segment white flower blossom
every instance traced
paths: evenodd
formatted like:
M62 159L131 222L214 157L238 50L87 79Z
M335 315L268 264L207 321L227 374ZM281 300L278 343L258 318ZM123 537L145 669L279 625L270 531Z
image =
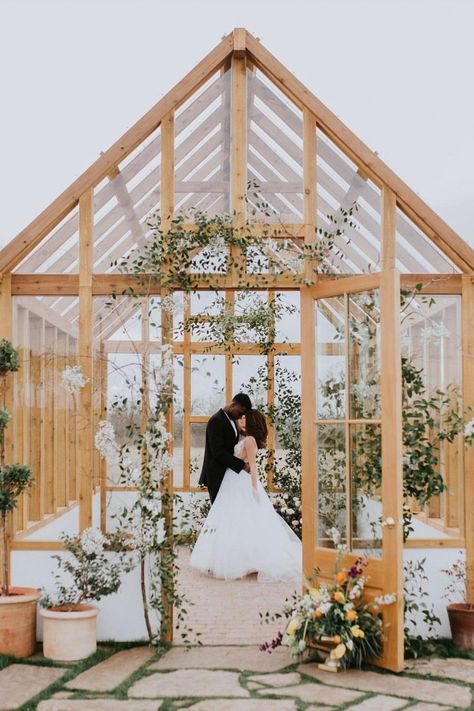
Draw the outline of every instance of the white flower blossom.
M110 422L106 420L101 420L97 431L95 435L95 447L104 458L110 463L118 461L119 449L116 440L114 428Z
M470 421L465 424L464 431L464 435L467 439L474 436L474 419L473 417Z
M395 593L389 593L382 596L379 596L374 599L375 604L379 606L386 606L392 604L396 601L397 597Z
M340 544L341 536L341 535L337 528L333 527L327 531L327 534L331 539L336 547Z
M81 535L81 545L86 555L97 555L103 552L106 538L98 528L92 528L92 527L84 530Z
M66 391L73 395L77 394L86 384L89 380L84 375L80 366L76 365L74 366L67 366L62 373L62 384Z
M440 322L432 320L428 326L424 327L421 331L421 337L426 341L432 341L436 342L441 340L443 338L449 338L451 334L449 330Z
M173 294L169 294L161 299L161 310L171 315L175 315L179 310L179 305L176 301Z

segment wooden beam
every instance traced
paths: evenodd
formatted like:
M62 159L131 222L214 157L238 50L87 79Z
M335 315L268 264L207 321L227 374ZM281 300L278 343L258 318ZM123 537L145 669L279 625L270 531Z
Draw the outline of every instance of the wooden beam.
M305 228L304 239L304 243L307 248L308 256L316 241L317 211L317 175L316 152L316 124L311 113L306 110L303 113L303 154L304 224ZM314 276L313 270L315 266L314 259L305 258L305 279L310 281Z
M385 562L385 576L383 588L386 593L395 593L397 597L395 603L384 610L384 623L389 625L389 630L383 651L383 666L397 672L403 669L404 650L403 613L403 525L402 498L403 483L402 462L402 407L399 329L400 321L400 287L398 271L391 269L381 273L380 305L381 321L381 381L382 489L383 515L384 520L393 519L395 527L383 526L383 553Z
M317 121L338 145L349 155L354 157L381 188L384 184L394 192L403 208L407 207L415 212L420 220L440 238L440 243L451 250L459 267L464 270L468 266L474 270L474 251L413 191L370 149L351 131L258 41L251 34L247 33L247 50L253 62L283 91L298 105L309 109L314 115Z
M92 526L92 483L93 461L93 424L92 420L93 394L93 312L92 289L93 253L93 188L89 188L79 199L79 222L80 226L79 249L79 260L80 266L79 285L79 362L87 383L80 389L78 397L77 426L77 473L79 480L79 521L80 531Z
M233 56L240 59L245 57L246 53L246 40L247 32L245 28L235 28L232 33L233 37Z
M462 291L462 342L463 364L463 409L470 407L474 409L474 274L463 276ZM466 556L466 571L467 575L466 588L466 602L474 605L474 510L473 506L474 496L474 447L464 447L464 476L465 524Z
M233 215L234 225L238 230L244 227L246 219L247 165L247 101L246 58L234 54L232 58L231 75L232 82L231 93L231 187L231 208ZM234 274L230 275L232 280L237 279L239 274L246 274L245 254L237 254L237 249L231 246L231 257L234 262Z
M0 272L11 271L41 240L47 233L51 231L78 202L81 195L98 184L116 166L156 129L165 115L179 106L215 72L219 69L233 50L233 37L230 33L171 90L102 155L47 208L0 252Z
M384 187L382 193L382 233L381 256L381 270L392 269L396 267L397 252L396 235L396 199L394 193L389 189Z

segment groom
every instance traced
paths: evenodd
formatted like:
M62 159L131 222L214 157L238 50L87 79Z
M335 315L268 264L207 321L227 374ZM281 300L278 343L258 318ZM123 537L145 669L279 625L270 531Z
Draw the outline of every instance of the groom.
M238 393L227 406L221 409L209 419L206 430L206 439L203 466L198 485L207 486L212 505L215 500L227 468L239 472L243 469L249 470L248 465L241 459L234 456L233 451L239 439L239 436L235 422L253 407L249 396L243 393Z

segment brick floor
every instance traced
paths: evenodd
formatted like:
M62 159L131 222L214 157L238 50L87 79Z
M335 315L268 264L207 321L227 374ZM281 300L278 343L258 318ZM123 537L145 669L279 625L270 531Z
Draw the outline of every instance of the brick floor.
M291 596L298 586L293 583L258 583L255 576L249 576L244 579L233 581L219 580L193 570L188 564L190 553L189 549L181 548L178 555L178 563L180 567L179 580L180 589L194 605L188 606L187 624L195 631L201 633L200 640L205 645L233 644L237 645L250 644L258 644L273 638L281 628L281 624L264 625L260 624L259 612L269 611L274 612L280 611L282 604L286 598ZM179 644L183 639L178 629L175 635L175 644Z

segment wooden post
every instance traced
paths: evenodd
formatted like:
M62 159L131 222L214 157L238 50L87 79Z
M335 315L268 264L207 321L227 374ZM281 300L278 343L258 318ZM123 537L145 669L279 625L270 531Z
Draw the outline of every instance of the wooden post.
M93 464L93 411L92 407L93 379L93 319L92 286L93 258L93 188L89 188L80 198L79 206L79 362L86 381L85 386L80 389L78 397L77 418L77 474L79 481L79 521L80 531L92 526L92 486Z
M382 225L381 248L381 267L383 271L396 268L396 198L394 193L388 187L384 186L382 193Z
M172 112L164 117L161 127L162 145L161 168L161 208L162 228L165 236L171 225L174 212L174 115ZM165 518L165 529L168 542L172 546L173 532L173 472L169 471L163 486L163 494L167 496L169 503L163 510ZM164 589L162 593L163 617L161 621L161 629L162 641L171 642L173 638L173 601L168 599ZM173 328L172 315L162 309L161 314L162 336L162 345L172 344L173 339ZM166 426L168 431L173 433L173 411L171 406L166 416ZM161 294L162 298L168 294L163 288ZM170 449L172 453L172 440L171 439Z
M402 410L400 340L399 336L400 318L400 276L394 268L381 273L380 306L382 335L381 344L381 366L382 470L383 474L382 487L383 517L385 521L393 519L394 527L387 525L383 527L383 555L387 562L384 567L385 575L384 586L387 591L397 595L396 602L384 608L384 622L390 625L388 637L383 650L384 661L383 666L394 671L401 671L403 667L404 652L403 611L403 525L402 502L403 481L402 458Z
M183 421L182 425L183 429L182 433L183 461L182 481L184 490L189 490L191 484L190 479L191 455L190 419L191 411L191 354L190 350L191 342L191 334L189 330L185 328L183 336ZM191 297L189 293L184 293L183 314L185 324L191 313Z
M315 264L314 259L309 258L311 246L315 243L316 239L317 213L317 184L316 123L313 115L305 108L303 114L303 184L304 196L303 200L304 222L304 243L306 248L305 255L305 278L307 281L314 280L314 272Z
M7 274L2 277L0 288L0 338L11 340L12 336L12 310L11 287L11 275ZM10 566L11 544L12 539L15 532L13 528L13 515L7 515L5 539L6 541L6 549L5 553L6 557L6 576L5 583L8 589L10 582ZM13 398L13 394L11 378L7 376L5 382L5 406L8 412L12 415ZM5 461L7 464L12 462L12 445L13 441L10 422L10 426L5 431ZM1 560L0 564L4 564Z
M309 287L301 290L301 332L305 334L301 341L301 369L302 377L301 382L306 384L302 391L301 404L302 408L301 413L302 479L302 507L303 567L303 574L309 579L314 575L314 551L316 547L316 485L316 428L315 424L316 414L316 390L315 375L316 353L315 314L315 304Z
M231 96L231 206L234 217L234 225L238 234L242 234L246 219L247 164L247 92L246 61L245 52L242 52L242 42L245 49L245 30L235 29L234 34L234 44L235 50L231 62L232 81ZM246 261L245 254L238 254L236 249L231 247L231 259L234 263L233 274L230 275L234 285L246 276Z
M462 276L462 321L463 383L463 402L464 408L470 407L474 408L474 274ZM467 574L466 589L466 602L474 605L474 511L473 507L474 495L474 446L465 447L464 460L464 490L466 558L466 570Z

